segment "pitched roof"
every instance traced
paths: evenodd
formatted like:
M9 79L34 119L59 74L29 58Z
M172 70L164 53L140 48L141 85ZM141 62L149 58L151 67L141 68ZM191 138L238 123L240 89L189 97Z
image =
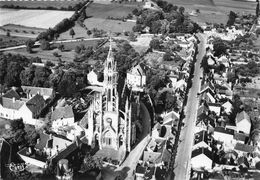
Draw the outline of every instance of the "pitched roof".
M74 114L71 106L67 106L63 107L60 107L55 109L52 114L51 119L54 120L65 118L74 118Z
M197 114L198 116L204 113L206 113L210 110L209 109L206 103L202 103L204 104L200 105L197 111Z
M145 72L145 65L141 63L136 65L129 71L132 73L136 73L134 74L139 73L137 75L145 76L146 75Z
M231 129L229 129L222 127L216 127L214 130L214 132L222 133L231 135L235 135L234 134L235 131Z
M236 140L246 142L248 140L248 136L242 133L239 133L235 132L234 136L234 140L235 138Z
M208 144L208 139L209 141L208 136L208 135L207 131L203 131L205 130L201 131L195 134L195 137L194 142L195 140L194 144L195 144L199 143L203 141L207 144Z
M15 90L11 89L5 93L2 97L9 98L11 99L14 98L17 100L21 98L19 94L15 91Z
M245 152L252 153L254 150L255 149L254 146L248 145L247 144L237 143L234 148L236 150Z
M196 124L197 126L200 122L204 122L206 126L207 125L212 125L210 126L215 127L215 120L209 116L204 113L201 113L197 118Z
M26 102L26 105L33 114L35 113L39 114L37 113L40 113L45 106L45 101L43 97L41 95L37 94L36 95L32 97L29 101Z
M244 111L243 111L239 113L238 113L236 117L236 123L238 123L245 119L249 122L251 123L249 115Z
M54 92L53 88L47 88L39 87L25 86L21 86L24 92L25 93L27 94L28 93L32 95L41 94L39 95L46 96L52 96L53 92Z
M200 149L196 149L192 151L192 157L191 155L192 158L202 154L206 155L208 158L212 160L212 153L209 149L205 148L198 148Z
M36 143L35 148L39 150L43 150L44 148L45 147L46 147L47 142L50 137L49 135L45 133L41 133L38 142L37 140L37 145Z
M23 101L18 100L14 100L9 98L2 97L0 100L1 100L1 103L3 107L9 109L18 110L22 107L25 102Z

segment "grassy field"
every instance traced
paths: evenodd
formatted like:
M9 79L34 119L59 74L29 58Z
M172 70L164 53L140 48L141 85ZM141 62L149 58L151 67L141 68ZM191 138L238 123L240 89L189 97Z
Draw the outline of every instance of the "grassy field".
M59 62L59 58L63 61L68 62L73 62L73 60L75 56L74 50L77 45L81 45L82 44L86 47L95 45L97 42L97 40L88 40L90 41L71 42L62 43L66 49L62 52L55 47L58 47L59 43L55 43L52 45L53 49L52 50L44 51L39 48L33 48L33 53L28 53L25 48L7 51L6 52L6 53L19 54L23 55L27 57L39 57L41 58L43 62L50 61L54 62L52 63L57 63ZM60 57L56 57L52 54L55 52L57 52L60 56Z
M61 21L65 18L67 18L71 17L74 12L70 11L66 11L48 10L25 10L1 9L0 14L1 18L0 22L0 26L2 26L8 24L13 24L25 26L30 27L44 28L47 29L50 27L52 28Z
M107 18L108 16L117 17L121 17L126 16L133 11L133 9L137 8L138 6L138 4L134 5L122 4L114 4L116 3L110 4L100 4L94 3L90 5L86 10L87 15L90 16L97 18Z
M99 28L97 29L102 29L106 31L117 32L132 31L132 27L136 24L133 22L125 22L117 20L113 20L98 18L89 18L84 21L84 23L88 29Z
M11 36L9 37L5 35L0 35L0 48L4 48L14 46L21 45L25 43L25 41L29 39L30 38L23 37L19 37Z
M72 7L76 5L76 4L80 2L85 2L82 0L78 0L76 1L0 1L0 6L6 5L10 6L11 5L23 7L32 8L36 8L40 7L42 8L53 7L60 8L62 7L67 8L68 6L72 6Z

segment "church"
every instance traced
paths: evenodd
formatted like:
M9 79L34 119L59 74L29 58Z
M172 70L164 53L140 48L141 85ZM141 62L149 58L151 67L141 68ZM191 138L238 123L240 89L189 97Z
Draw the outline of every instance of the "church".
M111 159L117 159L119 163L125 157L126 153L131 151L131 146L135 143L136 139L136 121L139 116L137 110L139 105L135 102L131 102L129 96L124 96L125 105L124 109L119 109L119 103L123 96L118 94L117 84L118 78L117 65L113 55L111 42L110 38L110 46L106 61L104 63L104 79L101 85L94 85L87 87L92 91L88 94L91 96L91 102L84 117L80 122L81 127L83 127L85 132L85 137L89 145L94 146L98 146L101 151L105 152L104 156L109 156L110 152L113 151Z

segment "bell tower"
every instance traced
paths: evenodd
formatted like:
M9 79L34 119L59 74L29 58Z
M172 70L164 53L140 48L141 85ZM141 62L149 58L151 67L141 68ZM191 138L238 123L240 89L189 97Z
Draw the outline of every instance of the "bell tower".
M112 45L111 43L112 41L110 37L110 45L108 55L105 63L104 72L104 79L103 86L105 94L105 109L103 110L112 112L117 110L117 78L116 63L114 59L113 53L112 50Z

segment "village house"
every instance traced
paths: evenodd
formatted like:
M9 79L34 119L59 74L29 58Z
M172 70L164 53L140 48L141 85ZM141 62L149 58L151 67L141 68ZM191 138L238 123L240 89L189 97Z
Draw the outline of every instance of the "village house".
M235 142L233 136L234 138L234 130L229 129L221 127L216 127L214 130L213 137L216 141L223 142L223 143L228 145L230 144L234 144Z
M96 85L101 86L102 84L102 82L99 82L98 79L98 72L93 69L88 73L87 78L87 79L90 85Z
M59 107L57 108L53 111L51 116L52 126L53 129L56 130L65 126L71 126L75 123L73 110L71 106L66 106L64 107Z
M52 134L47 134L44 132L40 134L40 138L38 139L36 144L34 148L29 147L25 147L18 152L18 154L25 163L39 167L43 169L47 168L49 164L49 162L56 163L61 159L63 159L67 157L78 148L80 142L78 139L74 142L67 139L56 136Z
M210 111L213 112L218 116L220 116L221 110L221 104L217 103L207 103Z
M13 120L14 119L18 119L22 118L25 124L36 125L36 122L40 115L42 111L46 106L45 100L44 99L41 95L37 94L31 98L29 99L21 98L20 96L15 90L11 89L5 94L1 97L0 110L0 117Z
M208 170L212 169L212 165L213 161L212 162L213 157L212 156L212 152L207 148L200 148L192 151L191 160L191 167L194 169L199 170L203 169Z
M208 135L207 131L203 130L197 133L195 133L194 137L194 141L193 150L201 148L208 148L211 152L211 148L210 145L211 139L209 137L209 133Z
M54 92L53 88L47 88L39 87L25 86L21 86L21 87L23 91L26 95L27 100L28 99L32 99L31 98L38 94L42 96L45 99L43 100L52 99L55 97L55 90Z
M127 71L127 76L126 78L128 87L134 91L140 91L142 92L146 84L146 81L145 68L144 64L138 64L133 67L132 68L128 73Z
M224 111L227 115L231 115L229 114L232 112L233 104L232 106L232 101L228 99L226 102L221 105L223 107Z
M23 121L25 124L36 125L38 119L42 111L46 106L46 103L42 95L36 94L36 95L31 98L31 99L24 103L20 109L19 109L18 113L18 117L23 119Z
M237 130L238 132L242 132L246 134L247 135L249 135L251 130L251 121L249 116L245 111L241 111L243 112L238 113L236 117L236 122Z

